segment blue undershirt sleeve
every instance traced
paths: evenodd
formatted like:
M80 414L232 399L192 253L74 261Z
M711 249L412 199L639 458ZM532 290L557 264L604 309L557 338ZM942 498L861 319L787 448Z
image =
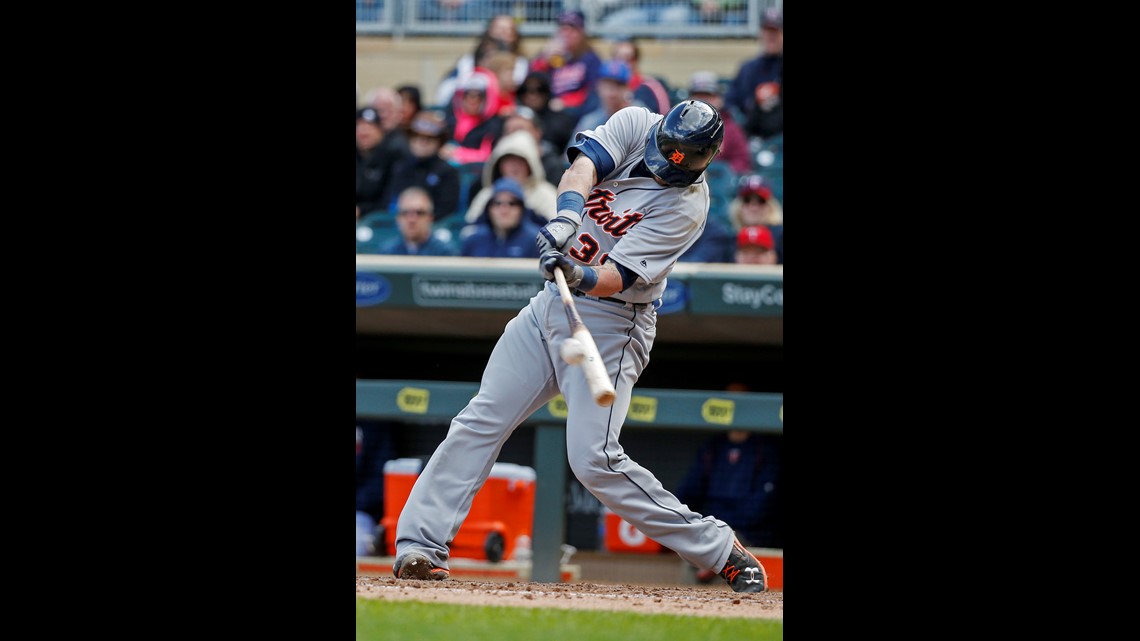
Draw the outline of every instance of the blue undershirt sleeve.
M567 156L572 165L578 154L585 154L593 163L596 169L598 180L601 181L615 169L616 165L612 158L600 143L581 134L577 134L578 141L567 149Z
M616 261L606 261L613 263L617 269L622 279L622 286L621 291L628 289L639 276Z

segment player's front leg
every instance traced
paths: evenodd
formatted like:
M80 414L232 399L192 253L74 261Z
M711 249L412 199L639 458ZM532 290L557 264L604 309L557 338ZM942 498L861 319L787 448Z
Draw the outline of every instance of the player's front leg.
M405 559L416 561L423 557L429 565L420 576L409 578L441 578L438 569L446 572L449 553L447 542L453 539L468 513L475 495L484 484L504 443L521 422L556 394L551 363L545 356L542 339L529 306L507 324L487 363L478 393L452 421L448 433L418 477L397 523L395 572L398 577Z

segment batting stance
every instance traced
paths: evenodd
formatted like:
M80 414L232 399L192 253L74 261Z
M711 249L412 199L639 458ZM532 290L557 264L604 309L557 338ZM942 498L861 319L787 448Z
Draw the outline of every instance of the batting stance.
M567 405L566 438L570 468L581 483L621 518L700 569L718 572L735 592L759 592L768 589L765 570L724 521L694 512L664 488L654 475L627 456L618 440L635 383L648 362L655 336L656 310L674 264L702 233L710 206L709 189L701 174L717 154L723 139L723 124L715 108L701 101L688 99L661 116L641 107L623 108L598 128L578 133L568 153L572 163L559 182L558 214L537 236L541 273L549 282L560 269L575 294L578 311L594 339L617 394L608 408L595 404L582 372L559 358L560 343L571 335L556 286L550 281L505 328L486 365L478 393L453 420L448 433L418 478L397 523L395 576L405 579L447 579L449 547L507 439L522 421L561 392Z

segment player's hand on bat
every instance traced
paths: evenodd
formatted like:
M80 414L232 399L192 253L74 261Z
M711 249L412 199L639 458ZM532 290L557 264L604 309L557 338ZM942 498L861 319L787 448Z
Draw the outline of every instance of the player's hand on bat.
M578 225L564 217L559 216L553 219L542 228L536 238L536 244L540 254L544 254L551 250L563 251L570 240L578 232Z
M547 250L540 258L540 271L546 280L554 281L554 269L561 269L569 287L573 288L581 283L583 276L583 271L582 267L561 253L555 250Z

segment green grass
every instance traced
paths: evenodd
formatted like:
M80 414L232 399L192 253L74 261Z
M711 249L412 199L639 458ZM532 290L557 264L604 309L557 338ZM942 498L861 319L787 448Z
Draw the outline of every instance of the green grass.
M715 640L752 641L782 640L783 622L778 620L712 617L543 608L433 604L410 601L386 601L357 597L356 640L361 641L383 640L414 641L611 641L711 641Z

